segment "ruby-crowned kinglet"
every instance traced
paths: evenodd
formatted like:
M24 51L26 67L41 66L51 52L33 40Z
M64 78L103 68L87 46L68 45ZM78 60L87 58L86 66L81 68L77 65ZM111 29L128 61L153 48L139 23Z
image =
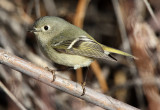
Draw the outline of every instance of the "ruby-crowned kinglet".
M129 56L134 58L135 57L129 54L103 45L99 43L87 33L81 29L60 18L51 16L46 16L40 18L35 22L31 31L35 34L36 38L41 49L44 54L51 60L56 63L67 66L72 67L75 69L77 69L81 67L84 67L89 66L94 59L111 60L115 61L116 59L111 56L110 53L115 53L120 54L125 56Z

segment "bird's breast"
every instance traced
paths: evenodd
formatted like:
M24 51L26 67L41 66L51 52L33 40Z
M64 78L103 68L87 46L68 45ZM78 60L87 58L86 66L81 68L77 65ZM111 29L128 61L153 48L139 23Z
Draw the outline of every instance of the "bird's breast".
M93 60L93 59L86 57L77 55L73 55L64 53L61 53L57 51L50 46L46 45L46 46L43 47L43 46L40 47L44 54L46 56L52 61L55 63L57 63L61 65L72 67L75 69L77 69L81 67L86 67L90 65Z

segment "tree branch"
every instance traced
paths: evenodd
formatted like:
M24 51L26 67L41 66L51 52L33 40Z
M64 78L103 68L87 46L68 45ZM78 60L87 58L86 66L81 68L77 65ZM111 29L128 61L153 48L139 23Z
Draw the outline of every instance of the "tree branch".
M51 73L43 68L37 66L16 56L10 54L3 49L0 48L0 63L4 64L16 70L21 72L26 75L31 77L44 83L50 86L60 90L77 97L82 99L86 101L101 107L105 109L109 109L111 110L115 109L120 110L140 110L117 100L112 98L112 97L104 95L86 87L86 92L84 96L81 96L82 92L82 90L81 85L78 84L74 82L60 77L61 76L56 75L56 78L54 82L52 82L52 73Z

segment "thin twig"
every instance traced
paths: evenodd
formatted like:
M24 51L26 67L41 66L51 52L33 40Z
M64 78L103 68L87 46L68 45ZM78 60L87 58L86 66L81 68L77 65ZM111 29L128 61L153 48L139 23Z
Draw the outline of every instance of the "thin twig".
M83 81L83 77L82 68L80 68L76 70L76 80L80 83L84 82Z
M94 72L94 73L97 78L100 85L101 89L103 93L107 92L109 89L104 76L103 77L102 70L101 71L100 67L97 61L93 61L95 62L92 62L91 67Z
M83 23L86 11L87 8L90 0L79 0L78 3L76 10L76 12L73 20L73 24L81 28L83 28ZM83 79L82 68L80 68L76 70L76 74L78 82L81 82L79 83L83 82Z
M41 16L40 7L40 0L35 0L35 5L36 11L35 9L36 13L36 17L39 18Z
M128 39L127 34L123 20L122 14L119 4L118 0L111 0L113 5L114 9L116 15L119 28L121 35L122 40L123 42L122 41L123 48L126 52L127 51L131 52L129 42L128 44Z
M78 5L76 11L76 12L73 23L75 24L73 25L79 26L77 27L83 28L83 23L86 11L87 8L90 1L91 0L79 0ZM103 75L100 67L97 61L94 61L91 65L92 70L93 70L95 75L96 75L97 78L101 88L103 92L107 92L108 90L108 86L105 79ZM82 70L81 68L76 71L77 73L78 82L82 82L83 78Z
M125 84L120 84L116 86L115 86L112 88L111 89L109 92L109 94L113 94L116 90L121 89L125 89L123 88L127 89L130 88L134 86L138 86L149 85L151 86L157 84L155 85L160 85L160 77L155 77L153 78L149 77L145 77L143 80L143 82L141 78L137 78L132 80L127 81Z
M112 98L112 97L104 95L86 87L86 92L84 96L81 96L82 92L81 85L78 84L72 81L62 78L57 75L56 74L56 78L54 82L52 82L53 78L52 80L53 77L51 72L47 71L43 68L37 66L14 55L12 55L8 53L3 49L0 49L0 62L14 69L23 73L24 74L29 76L46 84L50 86L58 89L72 95L82 99L86 101L106 109L112 110L118 108L118 110L140 110L136 108L124 103ZM114 107L113 105L114 103Z
M27 110L17 99L5 86L0 80L0 86L3 90L15 103L21 110Z
M90 0L79 0L75 15L74 17L73 24L81 28L83 28L83 23L86 11L87 8Z
M129 43L129 38L128 40L127 32L125 26L123 15L122 13L123 13L121 10L119 1L117 0L112 0L113 7L116 15L119 28L122 40L122 45L124 50L129 52L130 54L131 52L131 47ZM144 102L143 99L142 89L141 86L137 85L136 88L135 93L136 91L136 96L138 100L138 102L140 105L141 106L145 105L142 103ZM133 79L134 78L137 78L136 72L135 71L136 71L135 68L136 68L134 63L133 65L132 63L132 68L130 67L131 69L130 70L132 74ZM131 64L130 61L129 63ZM134 70L134 73L133 71Z
M149 0L143 0L147 8L153 19L158 27L160 27L159 21L157 19L148 1Z

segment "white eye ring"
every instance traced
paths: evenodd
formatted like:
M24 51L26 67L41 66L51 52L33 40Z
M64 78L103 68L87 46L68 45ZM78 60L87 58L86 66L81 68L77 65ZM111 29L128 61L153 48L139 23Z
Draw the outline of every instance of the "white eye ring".
M43 30L46 31L50 29L50 26L46 25L44 27L43 25Z

